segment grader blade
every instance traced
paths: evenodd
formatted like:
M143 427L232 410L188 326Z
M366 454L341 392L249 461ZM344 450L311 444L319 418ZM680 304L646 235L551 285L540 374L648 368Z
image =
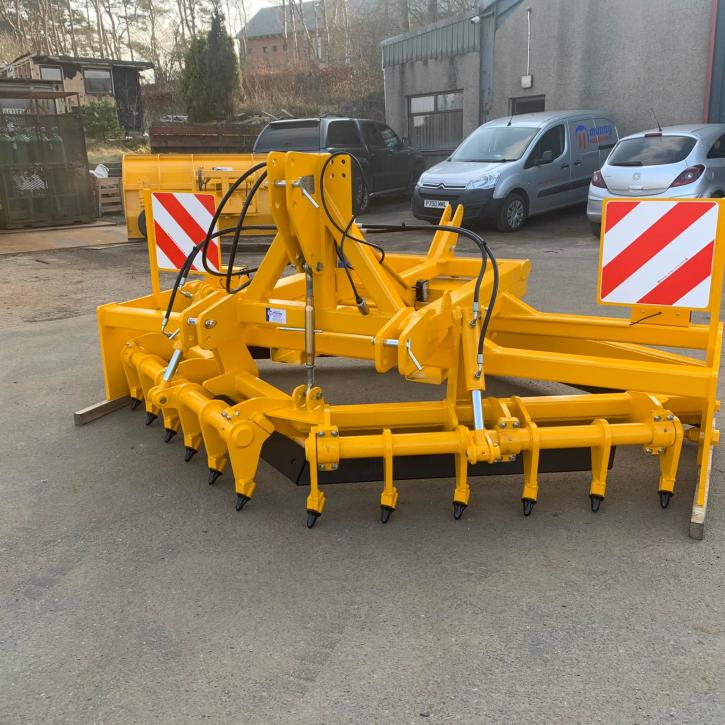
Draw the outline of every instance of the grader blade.
M223 474L234 480L237 511L265 490L257 466L263 456L293 481L309 485L307 525L313 527L324 509L327 483L369 480L380 481L381 522L386 523L401 503L395 480L451 476L453 516L458 520L471 501L470 480L487 473L521 475L523 513L530 516L544 486L539 473L589 469L586 494L595 513L607 497L607 478L617 447L633 446L659 461L659 476L652 484L653 497L665 509L674 493L683 446L696 445L699 469L690 535L702 536L709 487L712 449L718 442L716 395L722 342L720 311L725 261L725 200L611 200L605 204L599 279L599 302L628 307L630 318L543 313L524 302L530 265L528 260L497 259L485 240L461 226L463 208L445 208L426 254L391 254L373 242L376 232L425 230L421 227L358 226L351 204L352 156L307 153L269 153L264 170L253 166L255 181L240 214L231 254L222 261L213 252L221 206L207 225L200 207L213 208L197 194L147 194L151 295L98 308L98 318L107 400L129 399L144 406L148 423L160 416L168 443L180 438L187 461L204 449L211 485ZM316 360L320 355L368 360L379 374L397 368L402 383L445 384L443 399L363 405L329 400L315 379ZM236 264L237 242L255 192L264 184L277 233L257 268ZM497 397L485 394L488 376L560 382L595 393ZM262 378L255 360L262 356L300 370L299 385L288 394ZM481 256L462 256L455 251L462 236L476 244ZM159 269L177 269L176 285L161 291Z

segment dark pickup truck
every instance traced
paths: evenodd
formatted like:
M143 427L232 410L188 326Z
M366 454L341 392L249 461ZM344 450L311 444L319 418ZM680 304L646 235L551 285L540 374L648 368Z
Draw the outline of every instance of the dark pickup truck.
M393 130L385 124L374 120L331 117L282 120L270 122L262 131L254 144L253 153L265 153L271 151L310 151L345 152L357 157L362 167L365 180L365 186L353 175L355 206L359 212L366 208L370 197L397 194L412 195L417 179L426 168L423 157L400 140Z

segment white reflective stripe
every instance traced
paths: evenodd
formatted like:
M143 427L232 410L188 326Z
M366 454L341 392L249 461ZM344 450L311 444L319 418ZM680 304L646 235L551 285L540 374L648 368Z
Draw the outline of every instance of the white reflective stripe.
M652 258L644 264L602 300L609 302L635 303L648 293L684 263L713 241L716 235L718 212L718 206L714 206Z
M702 308L706 307L709 303L711 284L711 277L708 277L676 302L674 306L683 307Z
M195 245L193 241L186 233L180 225L166 209L160 200L156 199L153 208L153 214L154 220L163 230L184 255L188 256Z
M651 203L641 202L632 209L611 229L605 233L602 245L602 266L604 266L619 254L651 227L663 216L679 202L658 202ZM607 205L608 210L612 202Z
M160 247L157 244L156 249L156 254L157 264L159 268L166 269L179 269L176 265L171 262Z
M195 220L205 236L214 215L208 211L196 194L190 193L180 193L175 195L180 203ZM200 237L199 241L204 238Z

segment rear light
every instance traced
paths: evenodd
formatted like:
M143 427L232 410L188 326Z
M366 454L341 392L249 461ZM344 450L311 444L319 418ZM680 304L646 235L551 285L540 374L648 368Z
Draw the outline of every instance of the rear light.
M670 186L670 188L684 186L692 183L699 179L705 170L705 166L699 164L687 168L677 176Z
M592 185L599 188L607 188L606 184L602 175L600 171L598 170L593 173L591 181Z

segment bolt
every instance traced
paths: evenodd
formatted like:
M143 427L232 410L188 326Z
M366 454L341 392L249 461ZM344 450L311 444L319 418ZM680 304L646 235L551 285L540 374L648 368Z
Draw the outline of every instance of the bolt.
M215 327L217 323L216 320L210 319L209 319L204 322L204 327L208 329L211 329Z
M475 372L474 377L474 378L479 379L481 378L481 371L479 370Z
M338 437L339 433L337 430L333 430L331 433L331 436L334 437Z
M190 326L195 326L197 323L197 318L193 317L189 317L188 319L187 317L187 324Z
M321 272L323 269L323 264L320 262L318 262L316 266L316 270L317 272Z
M515 428L519 428L520 426L520 422L518 421L514 421L513 423L513 427Z
M320 391L318 391L315 396L317 400L323 399L322 398L322 392Z
M645 447L645 451L647 454L651 454L652 452L652 448L647 447L646 449Z
M501 421L500 426L500 428L504 429L508 426L507 425L505 421Z
M665 453L666 448L660 447L658 450L658 452L662 454Z
M659 415L655 415L654 417L654 421L657 422L658 422L662 419L661 418Z
M325 436L325 435L324 431L318 431L317 436L321 438Z
M333 471L338 469L338 465L336 464L332 464L331 466L331 470L333 470Z
M673 421L674 419L674 415L672 414L670 414L666 416L667 421Z
M162 397L159 399L159 403L162 405L166 404L167 403L167 399L166 397Z
M237 417L240 415L239 411L236 411L235 413L235 417L236 415Z

